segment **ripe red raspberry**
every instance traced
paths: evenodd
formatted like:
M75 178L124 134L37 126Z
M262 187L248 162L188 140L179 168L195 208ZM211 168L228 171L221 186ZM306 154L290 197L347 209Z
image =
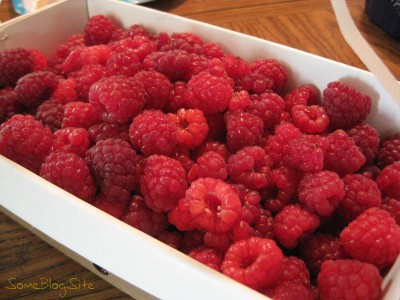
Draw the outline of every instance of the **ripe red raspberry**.
M393 198L386 200L381 204L380 208L385 210L389 212L393 219L395 219L396 223L400 226L400 201Z
M264 129L271 129L281 121L281 115L284 110L284 101L281 96L277 94L270 92L272 93L263 93L258 97L251 100L246 110L248 112L259 117L263 120Z
M89 93L89 102L92 103L95 108L99 113L103 121L105 122L121 124L129 124L135 116L144 108L145 100L143 86L136 80L130 77L118 76L109 76L101 79L91 86Z
M85 26L84 31L84 36L85 44L91 46L89 45L107 44L110 40L113 34L117 27L113 20L103 15L97 15L90 17Z
M382 192L383 195L395 198L400 201L400 161L397 161L392 164L385 167L379 174L376 180L378 186Z
M108 138L118 138L129 142L130 141L129 136L129 125L127 124L114 124L106 123L102 123L96 124L92 126L88 129L89 133L90 139L93 143L97 143L98 141L107 139Z
M39 175L49 181L79 198L86 201L91 201L96 192L96 186L85 159L71 152L55 151L49 154L45 159L40 169Z
M233 242L231 241L228 233L217 233L205 232L204 235L203 240L204 244L208 247L214 248L223 253L225 253L231 244ZM237 226L237 222L231 229L230 231L232 231L235 226Z
M125 200L121 201L117 201L111 200L108 197L101 193L96 196L92 203L93 206L118 219L120 219L126 209L128 205L130 200L129 198Z
M53 99L58 100L60 103L65 104L70 102L77 101L78 97L78 93L76 88L77 86L77 81L75 78L69 77L71 78L64 79L60 79L50 98Z
M33 116L16 114L0 126L0 154L1 154L26 168L35 173L38 173L42 163L50 151L53 139L52 133L50 129L45 127L40 121L35 120Z
M227 54L222 50L220 46L214 43L210 42L207 42L202 45L202 56L203 56L209 59L216 58L223 59Z
M182 232L197 230L194 218L192 216L189 211L189 203L184 199L180 199L177 204L173 209L168 212L168 222L173 225L179 230ZM202 231L202 237L204 234L203 229Z
M48 65L48 61L46 56L40 51L36 49L30 49L28 50L31 54L33 59L33 62L34 66L33 71L37 71L47 69Z
M54 132L61 128L64 114L65 105L54 99L49 99L40 104L36 111L35 118L43 123L46 127L50 128Z
M348 260L328 260L323 263L318 278L318 286L320 298L328 300L339 299L372 300L377 300L381 299L382 293L381 285L382 283L382 279L378 269L372 265L355 260Z
M275 216L274 231L275 235L283 247L290 249L295 248L299 242L308 236L308 235L316 230L320 224L320 220L318 216L312 212L304 208L298 204L291 204L286 206Z
M89 92L92 85L97 82L101 79L106 76L106 70L104 66L99 64L90 64L92 65L87 65L78 71L73 73L69 75L69 78L74 78L76 81L76 89L78 96L79 100L87 102L89 99Z
M226 162L228 158L231 154L228 148L225 143L218 141L207 140L204 142L199 146L191 152L191 156L194 161L197 161L198 158L204 154L210 151L216 152L217 153L224 157L224 158Z
M400 160L400 133L387 137L382 141L378 151L377 161L377 165L381 168L383 168L395 162Z
M222 262L224 258L223 253L213 248L211 248L202 245L192 250L188 253L188 256L218 271L220 271L220 269Z
M175 229L171 230L167 229L160 233L157 237L158 240L171 247L175 249L180 250L182 246L183 238L183 234L179 231Z
M209 151L202 155L197 160L190 169L187 175L188 182L190 183L194 181L199 178L205 178L209 177L217 179L226 180L228 177L227 169L227 165L223 156L213 151Z
M344 130L338 129L327 136L330 145L325 152L324 159L324 168L338 173L341 177L347 174L352 174L361 168L365 162L366 158L360 151L356 145L353 139L352 140Z
M380 143L380 139L379 134L375 128L368 124L361 124L355 126L346 132L352 138L362 154L366 157L366 163L370 163L374 162L378 152ZM400 160L400 155L399 158Z
M27 108L35 108L39 106L42 102L50 98L53 91L56 87L60 78L52 72L48 71L36 71L23 76L18 80L16 84L15 91L17 95L17 101L21 104Z
M228 107L230 111L240 110L244 110L249 106L250 100L250 96L248 92L244 90L240 90L242 91L235 91L229 103L229 107Z
M263 122L261 118L250 113L242 111L236 111L230 112L228 111L225 115L227 135L226 136L226 142L231 152L235 152L247 146L255 146L259 144L264 130Z
M364 176L360 174L352 174L343 176L344 189L345 193L343 201L340 204L336 212L349 222L354 219L364 211L369 208L374 207L379 207L381 203L381 193L375 181Z
M187 83L184 81L176 81L175 83L174 81L172 88L170 92L170 97L164 109L165 111L173 113L177 111L178 109L182 108L186 108L185 100Z
M187 172L189 172L191 168L194 164L194 162L191 158L190 156L190 152L186 147L180 146L178 145L175 150L171 155L170 157L171 157L179 161Z
M349 129L363 122L369 114L372 102L371 98L366 94L365 94L353 87L339 81L336 81L329 83L323 92L324 99L322 104L326 111L330 119L330 126L334 129Z
M244 76L241 80L238 80L237 84L239 88L247 91L252 94L254 93L259 95L263 93L270 92L272 92L273 80L269 78L265 75L257 72L253 72L249 74Z
M376 180L377 176L379 175L380 171L379 167L374 164L365 164L365 165L361 167L362 168L358 170L357 173L362 175L370 179Z
M306 264L311 275L317 276L320 271L321 265L325 260L331 260L344 259L348 257L344 252L343 248L338 237L335 237L329 234L318 232L310 235L303 241L299 244L299 248L300 256Z
M5 87L7 88L0 89L0 123L4 122L10 118L14 115L20 113L24 110L22 106L17 101L17 96L14 90L14 88L10 87Z
M60 129L54 132L53 136L53 140L52 151L56 151L71 152L79 156L83 157L88 149L90 144L89 133L86 129L82 128L70 127L65 127L67 128Z
M82 127L87 129L96 124L101 122L99 114L91 103L77 101L75 102L71 102L66 104L64 110L64 117L62 123L62 128L71 127Z
M282 273L284 256L281 250L273 240L254 237L252 237L245 240L238 241L232 244L227 251L221 266L221 271L229 277L241 283L257 290L267 287L271 287L277 283Z
M118 75L122 75L128 77L133 76L141 70L142 70L142 64L138 56L136 55L134 50L130 48L126 48L121 51L115 52L111 54L107 61L105 65L106 69L106 72L108 76Z
M282 275L280 279L281 284L286 282L291 283L297 283L302 285L308 288L310 287L310 273L304 261L296 256L288 256L284 258L283 265L283 270Z
M161 233L166 229L168 224L165 214L156 212L151 209L146 205L143 197L138 195L134 195L130 204L121 217L122 221L139 230L154 237L158 236Z
M128 37L134 38L139 36L151 38L152 36L152 35L144 26L137 24L132 24L127 30Z
M280 284L274 288L273 293L274 294L270 295L274 300L290 300L294 299L311 300L316 299L311 289L308 288L301 284L297 283L290 282L287 282Z
M227 72L228 76L234 79L235 80L239 80L243 78L245 76L250 74L251 72L250 67L250 63L246 60L243 58L230 54L229 55L225 55L222 59L224 66L226 72Z
M230 100L233 95L233 89L229 82L225 78L212 75L206 71L203 71L198 74L193 76L188 82L187 86L186 103L189 108L197 108L203 111L206 115L224 111L228 108Z
M386 210L375 207L366 210L350 223L340 234L340 241L344 248L345 253L354 259L373 264L378 268L382 269L392 264L395 260L400 252L400 228L395 221Z
M313 105L317 105L319 102L319 93L317 89L312 85L308 84L304 84L306 85L303 85L293 89L284 95L285 106L285 110L289 112L291 112L293 106L298 105L304 105L308 106Z
M298 201L306 206L305 207L321 216L330 216L339 205L344 198L345 193L344 190L344 183L337 173L325 170L313 173L306 173L300 181L298 188Z
M6 49L0 52L0 88L3 88L7 86L14 86L19 79L25 75L34 71L34 62L32 54L26 49L22 48L15 48L11 49Z
M304 133L309 134L322 133L328 128L329 124L329 118L324 108L320 106L316 105L309 105L311 106L303 105L294 105L291 110L292 119L294 124Z
M180 162L174 159L164 155L159 155L155 154L150 156L146 159L146 163L143 175L140 179L140 189L143 196L148 207L157 212L167 212L176 206L179 200L185 196L186 189L188 184L186 178L186 172Z
M255 73L259 73L263 75L272 80L273 84L271 88L276 93L281 93L285 86L288 80L288 72L284 66L275 59L257 59L250 65L251 72Z
M242 184L250 189L257 190L263 189L268 187L270 183L270 177L272 162L271 160L262 147L256 146L248 146L238 151L228 158L227 170L231 180L235 183Z
M168 115L158 110L145 110L134 118L130 126L129 131L130 139L133 146L147 156L154 154L171 155L175 150L177 143L177 126L169 119Z
M65 41L57 46L54 56L49 63L50 65L53 64L57 64L61 62L66 58L67 58L71 51L77 48L84 47L85 47L84 38L84 34L82 33L76 33L78 34L73 34L67 37Z
M100 190L110 201L125 201L130 198L130 194L135 182L135 161L136 154L128 142L122 140L110 138L109 139L98 142L86 152L85 158Z
M177 135L177 139L178 145L185 147L190 150L194 149L200 145L205 140L207 136L209 131L209 127L207 123L207 120L202 111L198 109L185 109L183 108L178 110L175 114L170 113L169 116L170 120L175 123L178 128Z
M256 220L255 219L255 224L253 225L255 230L255 235L258 236L275 240L274 225L274 218L271 212L267 210L263 209L260 209L260 213Z

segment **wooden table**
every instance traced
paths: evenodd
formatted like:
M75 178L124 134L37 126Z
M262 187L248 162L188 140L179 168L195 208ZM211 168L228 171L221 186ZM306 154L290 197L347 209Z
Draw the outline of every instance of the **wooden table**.
M245 1L223 0L161 0L146 4L146 6L231 29L296 48L350 65L364 69L364 65L347 44L340 32L329 0L286 1L280 0L249 0ZM126 294L113 287L95 274L87 270L41 240L5 215L0 212L0 299L58 299L60 291L48 289L40 291L29 289L21 289L11 290L5 288L11 286L10 279L17 278L14 285L19 281L24 282L40 282L40 280L51 280L59 283L74 278L92 284L93 289L88 288L70 291L68 295L77 299L130 299ZM386 35L378 28L370 22L364 10L365 0L347 0L352 15L359 29L398 80L400 80L400 44ZM0 18L2 22L17 16L11 6L11 0L3 0L0 6Z

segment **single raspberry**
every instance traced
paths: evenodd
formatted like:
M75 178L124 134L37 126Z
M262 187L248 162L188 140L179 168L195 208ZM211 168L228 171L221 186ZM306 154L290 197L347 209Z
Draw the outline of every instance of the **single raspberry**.
M253 226L255 230L255 235L258 236L265 238L274 239L275 241L274 225L275 221L273 216L271 212L267 210L261 208L259 216L256 218L255 223Z
M191 152L191 156L194 161L197 161L198 158L206 153L210 151L212 151L219 154L224 157L224 158L226 162L228 158L231 154L226 144L219 141L206 140L205 142L204 142L199 146Z
M76 80L76 87L75 87L79 100L87 102L89 99L89 92L92 85L97 82L101 79L106 76L106 69L103 65L97 64L90 64L92 65L87 65L78 71L70 74L68 78L72 78Z
M71 152L55 151L49 154L45 159L40 169L39 175L49 181L79 198L86 201L91 201L96 192L96 186L85 159Z
M92 126L88 128L90 139L93 143L97 143L98 141L107 139L108 138L118 138L129 142L130 141L129 136L129 125L127 124L116 124L104 123L100 123Z
M288 256L284 258L283 265L283 270L282 275L280 279L280 283L288 282L301 284L309 289L310 285L310 273L304 261L296 256Z
M375 181L364 176L359 174L352 174L343 176L344 189L345 193L344 198L341 202L336 212L341 215L344 219L350 222L367 209L373 207L379 207L382 201L381 197L381 193Z
M180 250L182 246L183 240L183 234L179 231L175 229L169 230L167 229L160 233L157 237L158 240L171 247L175 249Z
M178 201L185 196L186 189L188 184L186 178L186 172L180 162L174 159L164 155L159 155L155 154L150 156L146 159L146 163L143 176L140 179L140 189L143 196L148 207L157 212L167 212L177 205Z
M186 108L185 100L186 94L187 83L184 81L176 81L175 83L174 81L172 88L170 92L170 97L164 109L165 111L173 113L182 108Z
M361 124L355 126L346 132L352 138L362 154L366 157L366 163L370 163L374 162L378 152L380 143L380 139L379 134L375 128L368 124ZM400 155L399 158L400 160Z
M184 199L180 199L175 207L168 212L168 222L173 225L179 230L182 232L197 230L194 218L192 216L189 211L189 203ZM202 237L203 239L204 232L202 229Z
M33 71L37 71L44 70L48 68L48 61L46 56L40 51L36 49L29 49L28 51L30 52L33 58L33 62L34 66Z
M138 195L134 195L130 204L126 210L121 217L121 220L126 223L133 227L154 237L157 236L167 228L167 220L165 214L156 212L151 209L146 205L143 197Z
M381 204L380 208L385 210L389 212L393 219L395 219L396 223L400 226L400 201L393 198L392 198L385 201Z
M222 262L224 258L223 253L215 249L204 246L200 246L188 252L188 256L218 271L220 271L220 269Z
M306 264L311 275L317 276L320 271L321 265L325 260L331 260L344 259L348 257L344 252L343 246L341 244L339 238L325 233L318 232L310 235L304 240L299 244L299 248L300 256Z
M70 127L65 127L67 128L60 129L54 132L53 136L53 140L52 151L56 151L71 152L79 156L83 157L88 149L90 144L89 133L86 129L82 128Z
M293 122L303 133L312 134L325 132L324 131L328 128L329 124L329 117L323 107L316 105L309 105L311 106L303 105L296 105L292 107L291 111Z
M264 130L263 122L261 118L250 113L242 111L236 111L230 112L228 111L225 115L227 135L226 136L226 142L231 152L235 152L247 146L255 146L259 144Z
M106 122L120 124L129 124L135 116L144 108L145 100L143 86L136 80L130 77L118 76L109 76L101 79L91 86L89 93L89 102L92 103L95 108L99 113L103 121Z
M241 283L257 290L266 287L271 287L277 283L282 273L283 263L284 257L282 252L273 240L254 237L233 243L227 251L221 266L221 271L229 277Z
M319 93L317 89L317 88L312 85L308 84L307 84L300 86L293 89L284 95L285 106L285 110L291 113L293 106L298 105L303 105L307 106L320 104L319 103Z
M238 151L228 158L227 170L231 180L235 183L243 184L245 186L250 189L257 190L263 189L268 187L270 183L270 177L272 162L271 160L262 147L256 146L248 146Z
M275 216L274 231L275 235L280 243L286 248L291 249L296 247L299 241L300 242L310 234L316 230L320 224L320 220L318 216L312 212L304 208L298 204L291 204L286 206Z
M33 116L16 114L0 126L0 154L1 154L28 169L35 173L38 173L42 163L50 151L53 139L52 133L50 129L45 127L40 121L35 120Z
M225 253L231 244L232 242L229 237L228 233L219 233L205 232L204 234L203 241L205 246L216 249L221 252ZM233 228L232 226L231 231ZM233 225L236 226L236 225L237 224Z
M87 129L96 124L101 122L100 116L97 111L91 103L77 101L75 102L71 102L66 104L64 110L64 117L62 123L62 128L71 127L82 127Z
M325 170L313 173L306 173L300 181L298 188L298 201L306 206L305 207L321 216L328 216L332 214L334 210L338 207L343 200L345 195L344 184L342 180L337 173Z
M71 102L77 101L78 97L77 86L77 81L75 78L69 77L71 78L64 79L60 79L50 98L53 99L58 100L60 103L65 104Z
M50 128L54 132L61 128L64 114L65 105L54 99L49 99L40 104L36 111L35 118L43 123L46 127Z
M54 56L52 59L50 64L53 63L58 63L63 61L74 49L79 48L85 47L84 39L84 35L83 33L79 33L77 34L73 34L67 37L65 41L57 46Z
M133 146L147 156L154 154L171 155L174 151L177 144L177 126L169 119L168 115L159 110L145 110L134 118L130 126L129 131L130 139Z
M377 184L383 195L395 198L400 200L400 161L396 161L390 165L386 166L379 174L376 180Z
M229 76L235 80L239 80L243 78L245 76L250 74L251 72L250 68L250 64L246 59L233 55L230 54L225 56L222 59L224 66L225 70Z
M111 138L98 142L86 152L85 158L100 190L110 201L125 201L129 198L135 182L135 160L136 154L128 142L121 140Z
M193 53L197 54L201 54L202 52L202 46L196 43L192 44L185 39L184 39L180 37L174 37L176 38L171 38L168 43L162 46L161 46L159 50L164 52L176 50L182 50L187 52L191 54Z
M330 126L334 129L349 129L363 122L370 112L372 101L370 97L353 87L339 81L336 81L329 83L323 92L324 99L322 104L326 111L330 119Z
M385 138L381 143L378 151L377 161L377 165L381 168L383 168L395 162L400 160L400 133L390 136Z
M205 178L209 177L217 179L225 180L228 178L227 167L225 160L223 156L213 151L209 151L204 154L198 158L196 163L191 167L187 175L188 182L190 183L194 181L199 178Z
M327 136L330 145L325 152L324 159L324 168L336 172L341 176L354 173L362 167L366 159L354 142L344 130L338 129Z
M129 198L125 200L121 201L114 201L113 199L109 199L108 197L101 193L96 196L92 203L93 206L118 219L120 219L125 211L127 207L129 204L130 199Z
M230 243L238 241L247 239L251 237L257 236L256 232L252 226L247 222L243 220L241 220L235 224L230 231L228 236ZM262 237L261 235L257 237Z
M379 175L380 171L379 167L372 163L373 164L366 164L361 167L357 172L357 173L362 175L370 179L375 180L376 180L377 176Z
M132 24L127 30L128 37L135 38L133 37L141 36L148 37L148 38L152 37L152 34L143 26L139 24Z
M241 110L247 110L245 109L249 106L250 100L250 96L248 92L244 90L240 90L242 91L238 91L234 92L232 97L229 103L229 107L228 107L230 111Z
M15 91L17 95L17 101L21 104L27 108L35 108L39 106L42 102L50 98L53 91L56 87L60 78L52 72L48 71L36 71L23 76L18 80L16 84Z
M195 162L191 159L190 152L186 147L180 146L178 145L175 150L171 155L170 157L171 157L179 161L182 165L187 173L188 173L194 164Z
M15 48L11 49L6 49L0 52L0 88L8 86L14 86L20 78L34 71L34 62L32 54L26 49L22 48Z
M247 91L250 93L260 94L268 92L272 92L272 88L274 83L272 79L269 78L265 75L258 72L253 72L244 76L242 79L238 80L237 84L239 88Z
M263 74L265 76L269 79L272 80L273 84L271 88L276 94L282 92L288 80L288 72L284 66L281 63L274 59L257 59L250 65L251 72Z
M332 300L337 299L376 300L381 299L382 293L381 285L382 283L382 279L378 269L372 265L355 260L348 260L328 260L323 263L318 278L318 286L320 297L320 299Z
M207 122L209 126L208 140L209 139L216 141L223 139L227 132L226 128L226 124L225 120L224 115L223 113L215 113L217 114L206 115Z
M209 59L216 58L223 59L226 55L226 54L222 48L218 45L214 43L210 42L207 42L202 45L202 55L207 58Z
M177 139L178 145L188 148L190 150L194 149L200 145L205 140L207 136L209 131L209 127L207 123L207 120L202 111L198 109L185 109L183 108L178 110L175 114L170 113L169 116L170 120L175 123L178 128L177 135Z
M113 34L117 27L114 21L107 17L103 15L97 15L90 17L85 26L84 30L84 34L85 44L88 45L107 44L110 40Z
M212 75L206 71L203 71L198 74L193 76L188 82L187 86L186 103L189 108L197 108L203 111L206 115L224 111L228 108L230 100L233 95L233 89L229 83L225 78Z
M142 70L142 64L139 58L136 54L134 50L130 48L126 48L122 51L114 52L108 59L105 65L107 74L109 76L118 75L122 75L128 77L133 76L141 70Z
M287 282L280 284L274 288L273 293L271 296L273 300L290 300L294 299L311 300L315 299L313 292L308 288L301 284L293 282Z
M22 113L23 109L24 109L22 105L20 105L17 101L17 96L13 88L11 87L5 87L7 88L0 89L0 123L1 123L7 120L16 114Z
M377 268L382 269L392 264L395 260L400 252L400 228L395 221L386 210L375 207L366 210L350 223L340 234L340 240L344 248L345 253L351 257L360 261L374 264Z

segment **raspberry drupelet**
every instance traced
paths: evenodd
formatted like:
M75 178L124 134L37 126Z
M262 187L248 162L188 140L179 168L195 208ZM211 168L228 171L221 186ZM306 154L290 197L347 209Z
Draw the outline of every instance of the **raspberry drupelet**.
M14 48L10 49L6 49L0 52L0 88L3 88L9 86L13 87L19 79L25 75L34 71L34 62L32 54L26 49L22 48Z

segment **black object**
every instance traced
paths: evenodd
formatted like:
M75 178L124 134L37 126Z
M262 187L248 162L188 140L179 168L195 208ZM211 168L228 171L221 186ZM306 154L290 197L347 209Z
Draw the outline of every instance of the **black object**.
M380 28L387 34L395 40L400 41L400 0L366 0L366 4L365 6L366 12L372 22Z

